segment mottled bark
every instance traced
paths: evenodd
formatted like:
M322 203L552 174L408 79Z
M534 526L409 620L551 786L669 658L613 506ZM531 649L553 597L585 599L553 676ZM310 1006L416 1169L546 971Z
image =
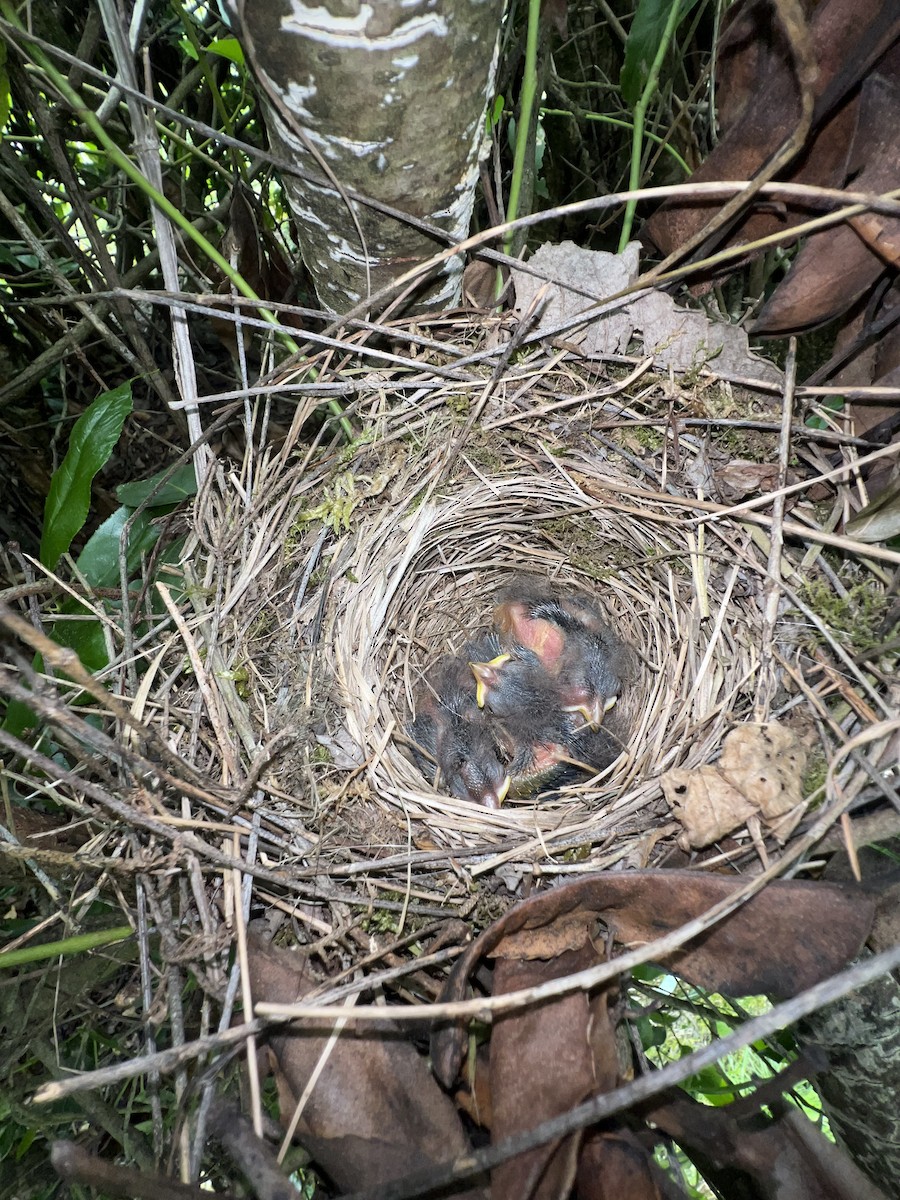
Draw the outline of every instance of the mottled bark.
M441 227L456 238L466 237L471 215L487 101L492 91L503 0L328 0L315 8L294 0L259 0L238 4L237 24L265 106L272 145L282 156L321 176L323 160L339 183ZM321 304L335 311L345 311L442 247L431 238L361 205L354 206L366 242L365 252L345 202L337 191L290 176L284 182L300 230L303 257L314 279ZM454 260L427 294L430 305L452 304L458 299L462 264Z
M816 1078L816 1086L823 1098L826 1113L839 1143L844 1145L860 1168L891 1197L900 1195L900 1032L900 982L891 974L808 1018L797 1032L801 1044L815 1043L827 1050L829 1069Z

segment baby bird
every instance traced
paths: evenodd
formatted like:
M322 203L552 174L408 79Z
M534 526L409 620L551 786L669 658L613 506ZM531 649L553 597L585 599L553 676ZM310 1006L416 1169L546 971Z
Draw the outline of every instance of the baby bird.
M546 691L536 694L537 703L511 714L507 718L496 723L497 738L510 780L510 795L520 798L528 798L551 787L563 771L570 752L566 739L568 726L572 721L555 706L552 694Z
M546 694L546 675L537 654L525 647L508 641L505 647L496 631L486 630L464 648L463 654L469 661L469 666L476 682L475 698L479 708L487 707L495 717L508 717L538 704L541 699L540 693Z
M417 701L417 715L408 730L416 763L426 777L433 778L437 766L441 783L454 797L498 809L509 791L510 778L501 760L493 728L477 705L475 681L465 659L448 657L442 659L429 670Z
M551 709L548 701L541 708L518 714L513 718L498 724L498 740L503 755L508 759L506 767L510 780L509 795L522 799L567 784L581 782L608 766L619 756L622 746L607 728L593 729L578 715Z
M555 680L558 702L564 712L576 714L591 728L599 729L607 712L616 704L621 688L631 672L631 651L608 627L598 606L588 594L558 592L544 580L525 577L513 581L501 594L495 613L495 622L504 644L510 642L533 654L549 677Z

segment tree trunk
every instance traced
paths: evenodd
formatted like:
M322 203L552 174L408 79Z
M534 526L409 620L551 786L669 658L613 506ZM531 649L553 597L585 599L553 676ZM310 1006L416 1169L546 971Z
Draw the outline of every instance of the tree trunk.
M438 226L459 240L467 235L484 133L484 113L493 88L502 0L343 0L327 0L317 7L271 0L229 0L248 61L263 97L271 143L281 156L322 177L324 162L340 184ZM338 190L289 175L283 182L300 231L302 253L324 307L341 313L442 248L435 240L396 220L359 204L354 205L365 245ZM441 307L457 302L463 263L454 259L417 299Z

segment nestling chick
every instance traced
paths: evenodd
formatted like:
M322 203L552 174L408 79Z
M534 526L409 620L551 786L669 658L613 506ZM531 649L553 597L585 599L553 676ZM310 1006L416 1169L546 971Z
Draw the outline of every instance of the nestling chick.
M510 780L509 795L522 798L568 784L581 782L608 766L617 758L622 748L618 740L607 728L593 729L578 715L553 709L546 697L541 707L515 716L498 724L498 740Z
M510 715L496 724L497 738L510 780L510 795L521 798L529 797L550 787L562 772L564 764L570 753L566 740L566 728L572 721L555 706L551 692L546 691L535 696L536 703Z
M414 744L413 753L417 764L427 778L433 778L437 767L442 785L455 797L494 808L499 808L509 789L509 777L501 760L493 728L477 705L475 681L465 659L446 657L438 662L428 673L417 699L417 714L408 731Z
M511 642L536 656L547 675L555 680L558 702L563 711L579 715L589 727L599 729L605 715L615 704L621 689L631 672L632 652L608 627L598 606L587 593L560 593L544 580L523 577L515 580L502 591L495 613L495 622L503 643Z
M463 654L469 661L469 666L476 682L476 702L479 708L488 708L496 717L506 717L522 712L541 702L547 691L546 675L538 657L533 651L509 641L504 647L498 634L492 630L486 631L464 648Z

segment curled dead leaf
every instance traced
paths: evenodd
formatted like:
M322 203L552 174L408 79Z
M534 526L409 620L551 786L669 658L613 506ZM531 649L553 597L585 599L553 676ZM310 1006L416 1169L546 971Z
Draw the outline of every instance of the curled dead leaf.
M684 834L678 839L683 848L704 848L739 828L757 814L770 825L802 803L802 779L806 764L806 751L793 731L777 722L739 725L726 736L718 764L691 770L674 768L664 774L659 781L676 818L684 825Z
M802 802L802 779L806 764L806 752L795 733L785 726L775 721L761 724L747 724L736 727L725 737L718 767L728 781L748 798L766 820L772 821Z
M683 849L698 849L714 843L745 824L757 811L753 804L713 766L705 766L694 770L674 768L665 773L660 780L665 797L678 821L684 826L684 833L676 840Z
M742 500L746 497L774 490L778 484L779 467L773 463L761 463L738 459L729 462L714 472L714 479L721 497L725 503L733 503Z

